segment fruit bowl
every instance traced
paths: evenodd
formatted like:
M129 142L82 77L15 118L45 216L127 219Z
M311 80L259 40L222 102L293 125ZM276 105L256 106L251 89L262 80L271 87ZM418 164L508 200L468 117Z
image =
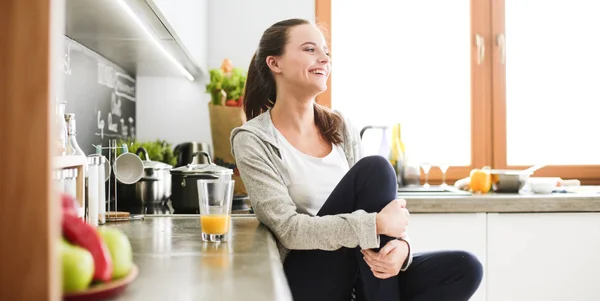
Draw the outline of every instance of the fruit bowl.
M91 285L88 289L83 291L71 293L63 295L63 300L68 301L82 301L101 300L109 298L116 296L124 291L130 283L132 283L137 277L139 273L138 267L134 264L131 269L131 270L127 276L109 282Z

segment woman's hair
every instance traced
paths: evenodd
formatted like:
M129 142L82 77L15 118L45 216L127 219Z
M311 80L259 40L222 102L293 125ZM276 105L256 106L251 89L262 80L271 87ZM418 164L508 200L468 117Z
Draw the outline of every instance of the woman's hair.
M276 85L274 77L266 62L267 56L279 56L283 54L285 46L288 40L288 35L289 29L295 26L306 24L312 24L308 21L303 19L289 19L275 23L265 31L259 43L259 47L253 56L250 63L247 75L243 97L243 106L247 121L263 113L274 106L276 99ZM342 142L342 137L340 130L342 123L342 118L326 107L315 103L314 108L315 123L324 139L331 143L338 144Z

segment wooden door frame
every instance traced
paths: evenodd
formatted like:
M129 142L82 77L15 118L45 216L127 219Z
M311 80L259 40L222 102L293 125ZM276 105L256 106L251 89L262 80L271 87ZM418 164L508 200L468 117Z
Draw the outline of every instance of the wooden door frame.
M332 34L331 9L331 0L315 0L315 22L321 29L325 37L330 53L332 53L332 47L331 38ZM322 93L317 97L316 102L331 109L331 92L332 88L331 81L332 75L330 75L326 83L328 89Z
M489 19L491 12L491 5L490 0L470 0L471 27L470 31L471 51L471 153L471 166L451 166L445 178L451 183L461 178L467 177L472 169L492 165L492 119L491 78L492 63L490 52L492 48L492 31ZM315 0L315 19L317 24L326 29L326 38L330 48L334 48L331 39L333 31L332 24L332 14L331 0ZM481 35L484 39L486 51L482 65L477 65L477 50L475 39L476 34ZM328 90L317 98L317 102L331 108L331 75L328 82ZM431 183L435 184L441 182L442 177L441 170L432 167L429 178ZM423 182L425 178L423 174L421 178Z
M58 267L59 263L55 246L59 237L59 227L58 208L55 195L51 193L51 157L50 146L53 142L51 133L52 65L51 52L54 31L58 29L52 22L53 11L58 10L56 1L40 0L2 0L0 4L0 23L4 29L0 34L3 44L0 48L0 138L2 144L0 151L0 163L2 175L0 183L0 274L0 299L16 301L24 300L58 300L60 296Z

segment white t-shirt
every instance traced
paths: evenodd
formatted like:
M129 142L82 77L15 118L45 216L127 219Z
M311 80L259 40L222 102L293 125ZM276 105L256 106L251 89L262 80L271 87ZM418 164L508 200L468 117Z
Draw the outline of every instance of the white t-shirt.
M340 146L333 145L332 150L327 156L320 158L308 155L301 152L291 145L279 131L277 131L278 137L280 141L281 153L283 159L288 169L289 175L291 180L288 189L291 197L297 207L297 212L308 214L312 216L316 215L338 183L349 170L349 166L343 150Z

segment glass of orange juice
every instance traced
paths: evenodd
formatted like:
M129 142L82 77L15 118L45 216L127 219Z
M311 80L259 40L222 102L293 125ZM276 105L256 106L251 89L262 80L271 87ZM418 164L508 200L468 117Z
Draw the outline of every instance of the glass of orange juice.
M230 228L230 219L234 186L234 180L209 180L203 179L197 181L199 202L202 241L211 242L220 242L225 241Z

